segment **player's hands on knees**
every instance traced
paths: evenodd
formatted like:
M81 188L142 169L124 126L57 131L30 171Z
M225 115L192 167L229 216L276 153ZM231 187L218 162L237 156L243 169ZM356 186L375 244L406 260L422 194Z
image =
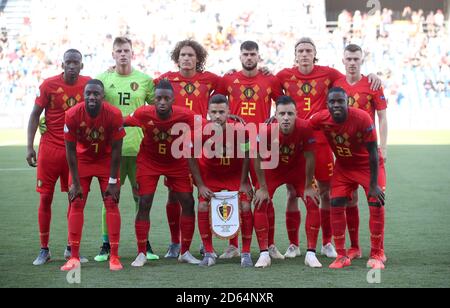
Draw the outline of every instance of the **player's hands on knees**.
M112 197L113 201L117 203L119 202L120 196L120 185L118 184L109 184L104 194L104 197L108 197L108 196Z
M198 192L199 196L207 200L210 200L213 196L214 198L214 193L207 187L204 185L198 187Z
M37 162L36 153L34 149L32 148L27 150L27 155L26 159L29 165L29 166L33 167L37 167Z
M382 205L385 205L385 194L379 186L375 186L377 187L370 187L368 195L369 199L373 199L377 201Z
M76 199L79 198L82 200L83 198L83 194L81 186L72 184L69 190L69 194L68 192L69 197L69 201L72 202Z
M270 197L267 189L265 188L261 188L257 190L255 194L254 203L256 208L259 209L264 202L269 203L270 201Z
M253 190L250 184L246 183L247 184L241 184L239 192L241 193L245 193L250 201L250 203L254 196L254 194Z
M305 189L303 198L306 202L309 197L316 205L319 205L320 201L320 195L318 191L312 186L304 188Z
M382 81L377 75L372 73L367 76L370 84L371 90L377 91L378 90L382 87Z

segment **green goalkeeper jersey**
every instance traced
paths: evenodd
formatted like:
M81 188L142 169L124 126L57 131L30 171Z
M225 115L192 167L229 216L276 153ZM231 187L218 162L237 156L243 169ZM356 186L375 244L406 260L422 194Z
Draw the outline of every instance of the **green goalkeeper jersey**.
M125 117L132 113L138 108L146 104L153 104L154 94L154 84L151 77L137 70L133 69L131 74L127 76L120 75L116 72L105 72L96 77L103 82L105 89L105 100L117 107L122 111L122 115ZM137 156L141 142L143 138L143 131L139 128L130 127L126 129L126 137L124 138L122 150L122 156Z

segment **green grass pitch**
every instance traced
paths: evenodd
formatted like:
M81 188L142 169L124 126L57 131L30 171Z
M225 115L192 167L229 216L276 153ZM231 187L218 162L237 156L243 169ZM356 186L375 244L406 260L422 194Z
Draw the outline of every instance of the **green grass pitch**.
M35 170L26 167L24 147L0 147L0 287L168 287L172 288L189 287L203 288L214 287L295 287L450 287L450 145L442 146L393 146L389 147L386 238L386 251L389 258L386 270L381 273L381 284L369 285L366 279L368 271L365 266L369 250L368 211L366 201L361 197L360 209L361 221L360 235L364 258L354 262L350 268L339 271L332 271L327 268L332 261L320 256L319 260L323 263L324 269L309 269L304 266L302 257L287 261L274 261L270 269L240 269L239 259L224 262L220 260L215 267L204 269L195 266L164 260L149 263L142 269L134 269L130 265L137 253L134 232L134 207L128 182L124 187L121 202L122 224L120 252L125 269L117 273L109 272L107 263L100 264L93 261L101 243L100 221L101 205L98 184L94 182L86 210L81 252L92 261L81 268L81 285L69 285L66 281L66 274L58 270L62 264L67 232L66 214L67 196L57 191L54 198L50 245L53 261L45 266L35 267L31 265L39 250L39 243L37 217L38 195L35 191ZM154 204L150 239L156 253L163 257L170 238L165 212L166 192L164 186L160 185ZM276 214L276 244L283 253L288 245L284 214L285 202L285 189L280 189L275 198ZM305 234L304 230L305 210L301 204L302 217L301 236L301 250L305 251ZM191 249L197 257L200 241L197 229ZM258 255L255 236L252 246L252 255L255 263ZM215 248L219 253L227 243L215 239Z

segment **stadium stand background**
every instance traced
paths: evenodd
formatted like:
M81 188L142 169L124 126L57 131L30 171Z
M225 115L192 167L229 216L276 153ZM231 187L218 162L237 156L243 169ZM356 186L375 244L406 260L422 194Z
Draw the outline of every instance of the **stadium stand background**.
M67 48L78 48L84 55L85 68L82 74L94 76L112 65L111 48L113 37L124 34L133 40L136 57L133 66L155 77L166 71L176 69L170 59L170 52L176 42L189 37L196 39L206 46L209 52L207 69L219 74L240 66L238 57L240 42L250 39L260 42L263 64L275 72L285 67L293 65L295 40L303 36L310 36L317 42L319 65L329 65L342 70L341 56L344 46L350 42L360 44L366 52L364 72L377 72L385 82L385 92L389 102L390 129L450 129L450 123L447 119L450 114L450 33L448 13L449 1L427 1L427 6L419 6L425 1L382 1L383 6L378 12L366 7L366 1L282 0L273 1L259 0L181 0L129 0L124 8L123 2L107 0L85 1L53 0L1 0L4 10L0 12L0 128L25 128L39 85L45 78L60 72L61 56ZM411 3L410 9L402 2Z

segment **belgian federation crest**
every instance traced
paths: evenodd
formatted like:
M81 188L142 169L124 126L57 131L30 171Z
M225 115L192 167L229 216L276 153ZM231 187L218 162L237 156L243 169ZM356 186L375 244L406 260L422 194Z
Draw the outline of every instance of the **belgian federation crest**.
M338 144L340 145L345 143L346 141L346 140L343 136L338 135L335 139L337 143Z
M305 83L302 87L301 89L302 91L305 95L309 95L311 92L313 88L309 83Z
M354 105L356 101L354 97L349 96L348 98L349 104L349 106L354 106Z
M98 140L100 137L100 132L98 130L94 129L92 129L92 132L91 130L89 137L90 135L90 138L94 141Z
M245 89L243 93L248 100L249 98L249 100L253 98L255 94L255 92L253 88L249 88Z
M134 91L137 91L139 88L139 84L135 82L133 82L130 84L130 88Z
M190 95L194 93L196 89L196 88L192 83L188 83L184 88L185 91Z
M69 108L70 108L74 107L77 103L77 102L76 98L72 97L71 97L67 99L66 104Z
M233 238L238 234L240 229L239 208L239 192L220 192L214 194L214 196L211 200L211 208L210 212L211 216L211 228L216 237L223 239L229 239Z
M225 200L224 200L221 205L217 207L219 217L221 218L223 222L227 222L231 219L233 210L233 207Z

